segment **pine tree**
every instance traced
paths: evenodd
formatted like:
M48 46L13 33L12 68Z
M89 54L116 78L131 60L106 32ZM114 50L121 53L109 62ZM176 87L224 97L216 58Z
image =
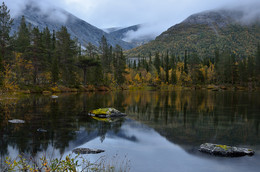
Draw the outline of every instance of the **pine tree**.
M259 84L260 82L260 44L258 43L256 55L255 62L255 69L256 77L258 81Z
M103 35L101 39L100 46L101 56L101 60L102 66L104 70L105 73L110 72L110 64L112 56L112 47L108 47L110 46L108 45L106 37Z
M154 65L156 69L158 74L160 74L160 64L161 62L160 61L159 52L156 52L155 56Z
M165 62L165 66L166 78L166 82L169 83L169 59L168 50L167 50Z
M33 74L33 84L39 84L39 74L43 72L46 67L45 54L42 43L42 35L39 30L38 28L34 28L32 32L32 44L29 46L27 48L24 56L26 59L31 61L34 69Z
M175 69L176 63L176 58L174 54L172 52L170 59L170 63L169 61L170 68Z
M3 64L3 60L7 60L7 56L8 52L9 51L11 46L10 43L10 37L9 35L13 21L13 20L10 16L10 12L4 2L3 2L1 6L0 7L0 86L2 85L3 77L3 72L4 68Z
M78 83L76 83L77 80L76 73L75 58L74 58L77 54L77 46L74 40L71 39L66 27L63 26L56 34L56 55L58 58L58 62L62 80L64 85L69 86L74 86Z
M28 28L26 24L24 16L23 15L20 23L20 26L17 34L18 34L16 41L16 51L19 52L24 53L27 47L29 47L30 43L30 33Z
M184 61L184 71L187 75L188 74L188 70L187 63L188 60L187 57L188 59L187 54L187 50L185 50Z
M123 84L125 79L124 78L123 74L125 73L125 68L126 62L125 64L126 59L125 61L125 56L123 55L123 51L121 47L118 45L116 45L114 52L114 70L115 68L114 72L114 76L116 80L119 85Z
M52 49L52 36L49 29L48 28L47 26L43 31L42 36L42 44L45 54L46 62L49 63L45 65L48 65L52 63L52 60L54 53Z
M174 69L172 69L171 79L171 83L174 84L178 83L177 82L176 70Z
M87 83L87 69L90 67L96 66L100 65L98 61L93 58L85 56L81 56L80 58L79 56L79 59L77 63L77 66L83 70L83 84L86 85ZM102 79L100 78L96 78L96 80Z
M98 51L97 47L89 42L86 47L86 50L85 50L88 57L95 58L95 57L98 53Z
M54 56L52 61L51 68L51 72L52 84L55 85L56 85L59 80L59 71L58 58L55 56Z

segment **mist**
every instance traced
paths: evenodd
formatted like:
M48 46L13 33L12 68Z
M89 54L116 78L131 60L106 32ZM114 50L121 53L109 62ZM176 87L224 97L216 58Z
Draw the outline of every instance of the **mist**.
M12 18L15 18L20 16L23 10L24 10L29 6L33 7L37 9L37 13L38 15L43 17L52 22L55 22L64 23L67 21L68 17L66 14L66 12L62 10L63 9L56 5L53 5L52 1L48 0L41 1L33 0L9 0L5 2L8 7L10 10L10 11Z
M238 3L233 4L229 3L228 5L224 6L222 6L210 9L207 9L199 11L194 11L194 13L182 13L181 12L179 16L174 16L170 18L163 18L162 20L141 25L141 27L136 31L130 31L125 34L125 36L124 40L128 42L133 42L131 41L146 38L154 39L163 32L174 25L180 23L188 17L193 14L198 13L205 11L210 11L210 10L214 11L225 10L232 11L236 12L233 14L237 14L239 13L242 15L234 16L233 16L237 21L238 22L242 24L249 25L256 22L256 21L260 22L260 1L249 0L248 2L237 1Z
M239 20L245 24L249 24L254 20L259 19L260 13L260 0L181 0L183 1L175 0L163 0L159 1L155 0L80 0L24 0L6 0L5 2L10 9L12 16L17 16L22 10L26 8L26 4L36 4L40 7L39 14L47 15L49 20L66 22L67 17L62 10L52 10L55 9L63 9L69 12L91 24L99 28L122 27L126 27L142 23L141 28L135 32L133 31L126 33L124 40L129 41L144 37L154 38L172 26L183 21L192 14L208 10L229 9L242 11L244 15Z

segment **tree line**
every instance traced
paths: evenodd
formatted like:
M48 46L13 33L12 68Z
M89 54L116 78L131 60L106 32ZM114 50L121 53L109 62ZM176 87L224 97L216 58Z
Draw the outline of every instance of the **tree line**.
M207 85L211 84L220 85L228 85L243 86L253 88L259 85L260 77L260 44L257 45L255 56L241 57L236 56L235 54L229 51L221 52L217 49L215 50L215 54L208 58L200 58L196 52L190 52L185 50L182 56L170 51L162 52L156 52L153 56L150 52L147 56L139 56L137 60L131 61L128 63L130 76L128 76L129 84L133 84L140 83L138 84L146 83L153 85L168 84L184 86Z
M0 88L8 90L16 88L21 88L41 86L48 86L63 85L63 86L76 88L82 85L108 85L112 83L120 85L124 82L125 57L122 48L118 45L115 47L110 46L104 36L101 39L99 48L90 43L82 49L83 46L78 42L76 38L72 39L66 27L62 26L58 31L50 31L47 27L41 30L37 27L32 27L31 23L27 23L25 18L22 17L18 31L12 35L10 34L13 24L13 20L10 15L10 11L3 2L0 8Z
M27 23L25 18L22 17L18 31L11 36L10 33L12 26L13 20L10 16L10 11L4 3L0 7L0 87L2 90L23 89L34 87L50 87L63 86L73 88L78 88L82 86L104 86L111 87L146 86L175 85L183 86L206 85L212 84L219 85L236 85L247 86L251 88L255 87L259 85L260 77L260 45L257 46L255 56L239 57L230 51L221 52L216 49L215 54L208 58L200 58L196 52L184 50L183 54L179 55L175 52L171 51L151 53L139 55L137 60L126 62L126 58L121 47L117 45L113 47L109 45L104 35L101 39L99 48L90 43L83 46L76 39L72 39L65 26L61 27L58 31L50 31L47 27L42 30Z

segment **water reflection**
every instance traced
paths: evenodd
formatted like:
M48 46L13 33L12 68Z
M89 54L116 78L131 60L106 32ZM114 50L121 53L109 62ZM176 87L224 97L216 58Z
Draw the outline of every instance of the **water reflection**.
M133 143L142 143L143 147L148 146L141 142L137 132L129 135L127 130L123 127L131 123L131 128L135 128L144 133L145 128L153 129L162 136L160 139L166 138L170 143L174 143L180 146L184 150L192 154L197 154L197 147L204 142L210 142L227 144L232 145L244 145L254 147L258 152L260 145L259 129L260 115L260 92L215 92L203 91L183 91L167 92L145 91L131 91L107 93L65 94L61 94L58 99L52 99L48 96L36 95L22 97L15 99L0 99L0 144L1 158L11 154L10 147L20 153L22 152L35 156L39 152L44 152L53 147L60 154L83 144L98 140L99 143L104 143L107 137L121 139ZM113 107L128 114L127 119L122 119L112 122L105 122L90 118L87 114L88 111L101 107ZM27 122L24 124L12 124L7 121L11 119L21 119ZM140 127L140 123L130 122L133 120L137 121L150 127ZM38 128L46 130L48 132L39 132Z
M135 93L136 95L134 99L128 100L130 101L127 112L132 118L148 125L155 129L162 135L172 142L185 146L195 145L199 145L204 142L208 142L221 143L233 145L251 145L256 146L260 145L259 129L260 115L260 110L259 93L231 92L222 92L200 91L182 91L178 92L169 92Z

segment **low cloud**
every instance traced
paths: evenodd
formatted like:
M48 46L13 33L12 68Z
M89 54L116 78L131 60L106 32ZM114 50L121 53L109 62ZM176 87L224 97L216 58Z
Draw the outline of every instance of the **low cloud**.
M175 0L159 0L161 1L153 0L115 0L5 0L6 3L11 10L12 15L15 16L26 7L26 4L35 3L40 6L40 13L47 15L49 20L58 21L66 21L66 16L61 10L49 10L56 7L64 9L78 17L95 26L100 28L119 27L124 27L138 24L139 23L147 23L135 32L131 31L126 34L125 40L131 40L149 36L154 37L158 35L172 26L179 23L192 14L208 10L231 8L232 9L242 9L244 14L241 19L244 23L248 23L260 17L260 0L181 0L183 1Z
M14 18L21 15L22 12L29 6L35 8L36 8L36 13L41 16L42 16L48 20L54 22L60 22L64 23L67 21L67 17L68 17L64 11L56 5L52 5L54 4L49 0L42 1L32 0L9 0L5 2L8 7L10 10L11 16Z

